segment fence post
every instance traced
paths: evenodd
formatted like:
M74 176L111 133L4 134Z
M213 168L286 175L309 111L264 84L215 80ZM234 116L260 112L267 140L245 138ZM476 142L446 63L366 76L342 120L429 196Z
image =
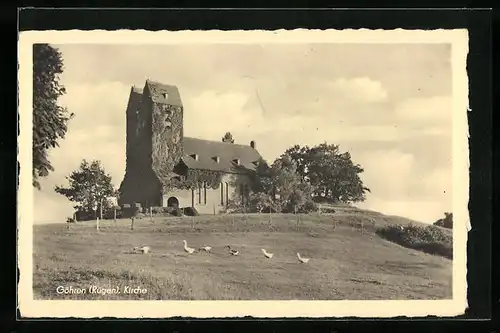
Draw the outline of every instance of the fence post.
M150 221L153 222L153 218L152 207L150 207Z
M193 230L194 229L195 219L194 215L193 215L191 220L192 220L191 226Z
M115 225L116 223L116 206L114 206L114 218L113 218Z
M101 220L103 217L103 208L102 210L103 199L101 199L100 202L100 213L99 215Z
M213 215L216 215L215 206L215 204L213 204Z
M100 231L99 226L99 217L97 217L96 222L96 230L99 231Z
M234 230L235 224L235 218L233 214L232 217L232 226Z
M244 205L244 213L245 225L248 225L248 220L246 210L246 205Z
M133 215L131 218L131 230L134 230L134 221L135 219Z

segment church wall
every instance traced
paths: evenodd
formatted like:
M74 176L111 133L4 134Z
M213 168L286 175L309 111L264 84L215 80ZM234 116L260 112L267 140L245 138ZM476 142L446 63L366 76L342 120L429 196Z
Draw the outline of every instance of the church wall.
M232 200L235 193L239 193L245 184L249 184L249 180L248 176L242 175L235 176L227 173L222 179L222 181L217 189L207 188L202 188L194 190L181 190L175 189L164 195L162 200L163 206L167 207L168 200L171 196L177 198L180 208L195 206L199 214L214 214L218 214L227 204L228 200Z

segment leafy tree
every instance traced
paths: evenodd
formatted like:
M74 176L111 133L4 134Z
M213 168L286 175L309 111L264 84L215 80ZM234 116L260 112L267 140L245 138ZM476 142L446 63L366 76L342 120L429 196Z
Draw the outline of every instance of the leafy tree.
M63 62L61 53L56 49L47 44L35 44L33 47L33 69L34 73L33 80L33 186L40 189L39 177L46 177L50 171L54 170L48 158L48 149L58 147L58 141L64 138L67 131L67 124L74 114L68 116L68 112L65 108L58 105L58 98L65 94L65 89L59 82L59 77L63 72Z
M256 193L270 193L272 185L271 176L271 169L267 162L263 159L259 160L254 172L249 174L250 180L251 192Z
M433 223L434 225L450 229L453 229L453 213L445 212L445 217L437 220L437 221Z
M270 168L263 162L258 165L256 174L256 178L253 179L255 184L252 186L255 194L252 196L250 201L253 206L261 207L257 210L262 211L263 208L271 206L273 210L291 212L298 208L300 210L311 197L311 188L309 184L303 181L297 171L296 163L287 155L284 155L275 160Z
M297 164L297 172L303 181L309 183L312 188L313 194L317 201L336 202L350 203L355 202L364 201L366 192L370 192L370 189L364 186L359 176L364 171L361 166L353 162L349 153L340 153L338 145L323 143L311 148L306 146L302 147L297 145L287 150L284 154L290 157Z
M222 142L230 143L234 143L234 140L232 134L230 132L226 132L226 134L222 138Z
M95 209L100 210L102 205L102 211L112 207L107 207L107 202L106 198L112 196L117 196L119 192L114 190L111 176L107 174L102 166L100 161L96 160L89 162L84 159L81 163L79 169L75 170L66 178L69 182L69 187L56 186L55 191L77 204L73 207L79 211L90 213Z
M289 156L291 160L295 162L297 172L303 181L307 181L307 166L310 164L308 160L309 156L309 152L310 148L308 146L302 147L298 145L294 145L294 146L286 150L282 156L285 155Z

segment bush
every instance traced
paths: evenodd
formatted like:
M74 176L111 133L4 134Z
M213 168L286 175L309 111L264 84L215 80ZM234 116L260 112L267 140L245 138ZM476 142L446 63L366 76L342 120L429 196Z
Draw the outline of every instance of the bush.
M179 217L183 215L183 213L181 209L177 207L178 208L174 208L172 212L172 215Z
M317 212L318 210L318 204L316 203L311 199L309 200L308 200L302 205L297 209L297 213L306 213Z
M151 207L151 210L153 214L158 215L163 215L172 214L175 208L173 207L162 207L156 206L158 207Z
M303 210L306 212L317 212L319 207L317 203L310 199L311 200L307 200L303 207Z
M246 209L247 214L249 212L249 208L248 207L244 207L240 199L230 199L227 204L226 207L226 211L229 213L244 213Z
M107 208L103 214L103 218L106 219L114 219L114 209L116 209L116 218L119 219L122 217L122 211L121 207L117 206L118 207L112 207L108 209Z
M321 213L328 214L334 214L336 212L335 209L327 207L328 208L321 208Z
M452 237L441 229L433 225L423 227L411 224L406 226L396 225L392 225L380 228L377 229L377 234L386 239L393 242L406 247L422 251L431 254L439 255L451 259L453 258L453 251Z
M186 207L184 209L183 207L184 215L189 216L199 216L199 214L195 207Z

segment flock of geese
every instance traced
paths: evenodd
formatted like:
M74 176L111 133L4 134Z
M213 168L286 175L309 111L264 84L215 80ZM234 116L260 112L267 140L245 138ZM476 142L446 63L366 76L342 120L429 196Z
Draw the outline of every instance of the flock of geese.
M135 247L131 250L136 253L139 252L145 254L149 253L152 249L148 246L143 246L141 247ZM196 252L196 248L189 247L186 240L183 240L184 246L184 251L189 254L192 254ZM232 249L230 245L226 245L228 246L224 247L228 249L230 255L237 256L241 253L238 250ZM307 264L310 260L310 258L301 257L300 253L296 253L299 262L303 264ZM198 251L210 253L213 247L205 245L199 248ZM262 252L265 258L270 259L274 258L274 253L270 253L265 250L267 249L261 249Z
M196 250L197 249L188 246L186 240L183 240L184 246L184 251L188 253L189 254L193 254ZM240 253L238 250L232 249L230 245L228 245L224 248L227 248L230 254L234 256L238 256ZM300 253L297 253L297 258L299 262L305 264L309 262L310 258L305 258L301 257ZM269 259L273 259L274 253L270 253L265 250L267 249L261 249L262 252L265 257ZM204 246L199 248L200 251L209 252L211 252L212 247L210 246Z

